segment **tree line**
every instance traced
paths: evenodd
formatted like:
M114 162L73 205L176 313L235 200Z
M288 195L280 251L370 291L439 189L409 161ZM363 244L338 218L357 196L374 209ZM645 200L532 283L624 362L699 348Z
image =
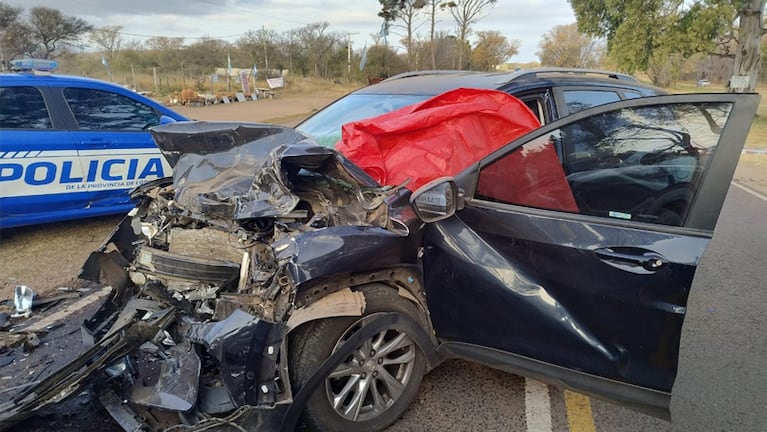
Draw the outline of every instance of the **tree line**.
M349 34L331 30L328 22L319 22L282 32L264 28L247 31L233 42L212 38L191 39L157 36L142 41L127 39L121 26L95 27L79 18L64 15L58 10L45 7L33 7L27 11L0 2L0 53L4 60L27 57L59 59L61 71L103 77L102 63L118 77L127 73L173 75L175 81L180 76L185 85L203 90L208 85L211 73L217 68L226 67L228 60L236 68L255 68L263 74L275 75L288 69L291 75L329 79L361 80L388 76L414 69L472 69L491 70L517 52L518 42L508 40L497 31L478 32L474 47L466 39L469 26L479 18L478 14L463 18L463 32L457 37L447 32L432 30L429 40L419 40L413 34L420 25L425 11L421 7L391 13L380 31L370 35L374 42L372 46L351 51ZM431 18L459 7L461 2L442 4L433 3ZM407 47L404 53L399 53L396 45L390 42L395 37ZM97 48L99 55L95 56L86 46ZM409 24L407 34L402 31L402 22Z
M102 64L117 74L161 74L170 88L169 75L185 87L206 88L213 70L226 66L228 58L234 67L247 68L255 67L264 74L278 74L286 69L293 75L336 80L361 80L392 75L409 70L438 69L493 70L519 52L519 41L507 38L498 31L474 31L475 24L498 4L496 0L379 0L382 29L370 35L375 43L364 49L351 50L349 34L331 30L329 23L320 22L281 32L264 28L248 31L233 42L212 38L190 39L171 37L152 37L142 42L127 39L120 26L94 27L80 18L64 16L59 10L37 6L26 11L0 2L0 53L4 60L26 56L61 59L66 72L103 77ZM747 77L747 87L739 90L753 90L763 62L762 47L764 0L568 0L575 13L577 23L553 27L540 41L538 55L541 66L608 68L631 73L644 72L654 84L667 87L682 76L729 81L732 76ZM436 30L435 23L448 17L452 17L454 32ZM83 49L84 41L98 49L98 56ZM400 53L393 39L405 49Z

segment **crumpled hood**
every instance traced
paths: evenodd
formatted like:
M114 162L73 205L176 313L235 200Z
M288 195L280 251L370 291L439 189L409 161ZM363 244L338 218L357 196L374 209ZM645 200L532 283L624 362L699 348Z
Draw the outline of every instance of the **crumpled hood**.
M174 170L173 178L176 204L194 218L233 220L286 215L293 211L300 199L291 190L289 175L296 175L303 168L316 172L326 166L334 166L345 172L347 179L359 186L377 186L369 177L334 150L322 147L291 128L265 124L224 122L180 122L153 128L151 132L156 143Z

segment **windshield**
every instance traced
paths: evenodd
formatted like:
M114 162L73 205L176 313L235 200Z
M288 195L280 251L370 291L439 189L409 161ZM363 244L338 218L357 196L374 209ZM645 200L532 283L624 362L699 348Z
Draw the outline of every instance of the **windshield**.
M296 127L297 130L309 136L325 147L333 147L341 139L341 127L347 123L384 114L409 105L428 99L434 95L393 94L350 94L340 99L317 113Z

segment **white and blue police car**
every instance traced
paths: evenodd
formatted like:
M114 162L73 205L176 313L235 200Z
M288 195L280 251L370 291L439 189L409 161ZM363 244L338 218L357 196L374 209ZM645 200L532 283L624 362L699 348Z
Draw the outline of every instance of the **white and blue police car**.
M171 169L154 143L148 129L153 126L187 119L183 116L135 92L117 85L89 78L53 75L56 64L54 60L25 59L10 61L11 73L0 73L0 228L6 228L126 212L133 207L129 198L130 190L147 181L171 175Z

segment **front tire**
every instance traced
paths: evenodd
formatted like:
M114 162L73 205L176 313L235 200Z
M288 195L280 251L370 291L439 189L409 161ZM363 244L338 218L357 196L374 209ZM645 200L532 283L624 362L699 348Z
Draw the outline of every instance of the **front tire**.
M399 328L387 327L365 340L328 375L308 399L302 419L310 429L320 431L380 431L394 423L407 409L416 395L426 367L425 356L408 332ZM380 312L398 313L408 317L423 325L427 325L417 305L399 295L395 290L383 285L371 285L363 290L367 307L362 317L349 317L331 318L310 322L298 329L291 339L290 365L294 386L299 389L306 383L325 360L357 331L365 327L372 319L371 315Z

